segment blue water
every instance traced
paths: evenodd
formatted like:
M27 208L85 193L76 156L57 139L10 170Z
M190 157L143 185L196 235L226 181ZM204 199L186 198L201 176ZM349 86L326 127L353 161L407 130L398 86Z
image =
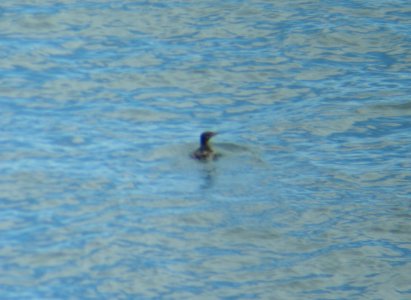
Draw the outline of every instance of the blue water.
M411 299L411 5L409 1L299 1L238 0L220 1L94 1L5 0L0 3L0 299ZM220 132L212 141L221 158L204 164L191 159L190 154L197 146L200 133L206 129Z

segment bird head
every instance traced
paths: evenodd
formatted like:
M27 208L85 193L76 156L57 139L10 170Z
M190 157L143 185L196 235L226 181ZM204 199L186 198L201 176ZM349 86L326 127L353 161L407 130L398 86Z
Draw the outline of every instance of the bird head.
M200 140L202 145L206 145L209 139L214 136L218 134L216 132L206 131L201 134Z

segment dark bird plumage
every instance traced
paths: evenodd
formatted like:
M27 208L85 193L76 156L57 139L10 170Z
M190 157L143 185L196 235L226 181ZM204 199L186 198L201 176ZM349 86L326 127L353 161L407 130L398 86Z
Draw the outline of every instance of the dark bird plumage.
M199 160L206 160L214 157L215 155L212 149L209 144L209 140L218 133L208 131L207 132L203 132L200 137L200 146L197 150L192 153L192 157Z

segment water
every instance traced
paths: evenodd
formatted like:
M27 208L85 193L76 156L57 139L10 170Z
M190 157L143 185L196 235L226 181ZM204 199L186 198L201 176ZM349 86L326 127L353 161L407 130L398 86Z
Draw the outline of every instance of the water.
M46 1L5 1L0 4L0 294L2 299L409 299L411 295L411 201L411 87L411 4L407 1L237 1ZM206 129L221 132L212 142L222 157L214 162L198 163L188 156L197 146L199 134Z

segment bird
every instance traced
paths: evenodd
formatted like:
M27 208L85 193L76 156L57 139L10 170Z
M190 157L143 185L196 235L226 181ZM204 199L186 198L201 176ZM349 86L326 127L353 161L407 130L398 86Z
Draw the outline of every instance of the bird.
M192 153L192 158L199 160L203 160L202 161L210 159L217 157L216 156L209 144L209 140L214 136L218 134L216 132L206 131L201 134L200 139L200 147Z

